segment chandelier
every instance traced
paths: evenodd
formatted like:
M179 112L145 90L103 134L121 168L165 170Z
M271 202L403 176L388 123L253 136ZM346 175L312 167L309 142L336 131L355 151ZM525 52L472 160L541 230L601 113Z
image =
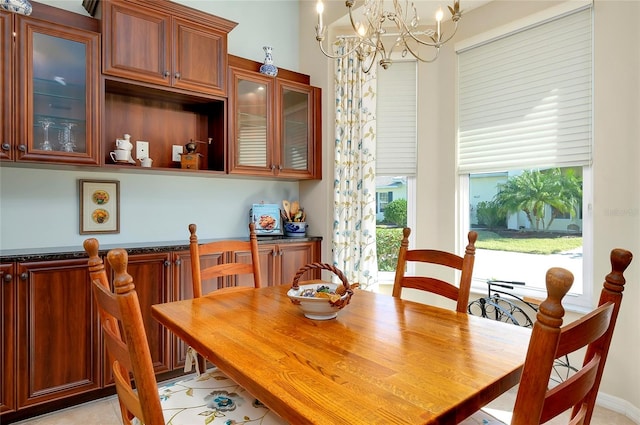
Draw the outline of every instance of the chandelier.
M316 39L323 54L328 57L334 59L343 58L355 52L365 73L368 73L378 57L380 65L386 70L393 62L391 56L394 51L400 51L403 58L409 53L421 62L432 62L437 59L440 47L448 41L455 35L461 15L459 0L454 0L452 6L448 6L454 26L453 31L446 35L441 29L441 22L443 18L442 8L437 11L435 29L429 28L420 28L420 20L414 3L407 0L392 0L393 11L384 8L385 4L384 0L366 0L358 2L354 0L346 0L345 4L348 9L349 19L355 34L340 38L352 38L356 40L353 46L344 54L330 53L323 45L327 29L323 22L324 7L322 0L318 0L316 8L318 15L318 23L316 27ZM425 45L431 53L431 57L425 58L421 53L421 49ZM356 3L363 3L362 7L355 11Z

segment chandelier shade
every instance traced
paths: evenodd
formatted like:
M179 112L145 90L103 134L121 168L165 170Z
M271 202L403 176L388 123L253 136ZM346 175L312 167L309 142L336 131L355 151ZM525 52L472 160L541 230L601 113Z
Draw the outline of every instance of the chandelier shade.
M459 0L454 0L452 5L448 7L454 27L450 34L445 34L441 27L444 14L441 8L436 14L435 25L429 26L422 25L414 2L407 0L394 0L385 2L384 0L346 0L345 5L348 10L349 21L354 32L353 35L341 36L358 39L353 48L342 54L338 54L324 46L327 30L323 22L324 5L322 0L318 0L316 8L318 15L318 22L316 26L316 39L323 54L332 59L342 58L355 52L366 74L377 61L385 70L393 63L392 54L399 51L403 58L409 53L418 60L422 62L432 62L437 59L440 47L448 41L455 35L461 15ZM430 52L429 57L422 53L425 49ZM384 7L391 3L390 10Z

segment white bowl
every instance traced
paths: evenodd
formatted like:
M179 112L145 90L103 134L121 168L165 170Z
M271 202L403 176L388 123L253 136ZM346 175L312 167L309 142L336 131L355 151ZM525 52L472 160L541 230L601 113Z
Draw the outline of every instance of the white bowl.
M329 298L323 298L304 296L299 295L306 289L317 289L320 285L328 286L333 293L339 285L334 283L326 282L316 282L318 283L300 285L298 289L290 289L287 293L293 304L298 305L303 312L304 316L310 319L317 320L328 320L336 317L339 310L345 305L344 301L351 295L348 293L344 295L339 299L343 302L338 302L337 305L332 305Z

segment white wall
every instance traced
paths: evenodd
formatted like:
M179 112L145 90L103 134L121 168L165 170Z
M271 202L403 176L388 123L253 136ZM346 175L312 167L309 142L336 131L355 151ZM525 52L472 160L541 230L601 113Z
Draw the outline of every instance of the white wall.
M199 237L204 238L238 237L246 235L249 209L253 202L280 203L282 199L298 199L298 183L229 177L194 177L184 174L156 173L152 170L134 173L123 170L115 172L97 171L93 168L66 167L46 168L35 166L27 168L9 166L4 162L0 167L0 249L5 250L26 248L80 247L86 236L78 233L78 179L118 179L121 187L121 229L119 234L98 236L102 244L114 244L135 242L188 241L188 224L195 221L199 226ZM297 31L298 2L292 0L274 1L226 1L182 0L178 2L240 23L229 35L228 53L262 62L264 58L263 45L268 44L274 46L274 61L277 66L298 71L298 37L291 37L291 31ZM80 0L43 0L42 3L87 15ZM315 235L319 232L310 222L309 233Z
M604 277L610 270L609 253L612 248L623 247L635 253L636 258L626 274L628 284L601 387L603 403L640 423L640 316L636 305L640 299L640 155L640 29L640 1L595 0L595 35L594 100L595 104L594 201L592 208L594 227L595 260L592 266L594 277L594 292L599 294ZM436 63L419 65L419 105L417 203L416 245L454 249L462 243L463 236L457 233L457 176L455 170L455 89L456 61L452 45L446 45ZM301 34L310 33L300 39L300 56L301 72L311 73L313 84L323 87L324 129L324 185L301 183L301 196L307 205L326 213L324 255L330 258L331 213L333 156L331 148L333 137L333 98L332 61L324 57L317 48L313 31L316 21L314 2L302 0L300 14ZM499 0L465 13L454 41L467 38L557 4L552 1ZM325 7L325 21L330 23L338 19L344 10L344 1L328 1ZM567 322L576 316L568 315ZM463 0L460 8L466 9Z

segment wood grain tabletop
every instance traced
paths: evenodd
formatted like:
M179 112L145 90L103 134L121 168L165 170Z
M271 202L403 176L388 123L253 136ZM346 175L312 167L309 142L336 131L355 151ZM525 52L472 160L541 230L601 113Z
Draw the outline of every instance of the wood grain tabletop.
M530 336L530 329L365 291L357 290L348 306L339 312L336 319L320 321L305 318L297 306L292 304L286 294L289 287L284 285L155 305L151 309L155 318L291 424L453 424L469 415L518 383Z

